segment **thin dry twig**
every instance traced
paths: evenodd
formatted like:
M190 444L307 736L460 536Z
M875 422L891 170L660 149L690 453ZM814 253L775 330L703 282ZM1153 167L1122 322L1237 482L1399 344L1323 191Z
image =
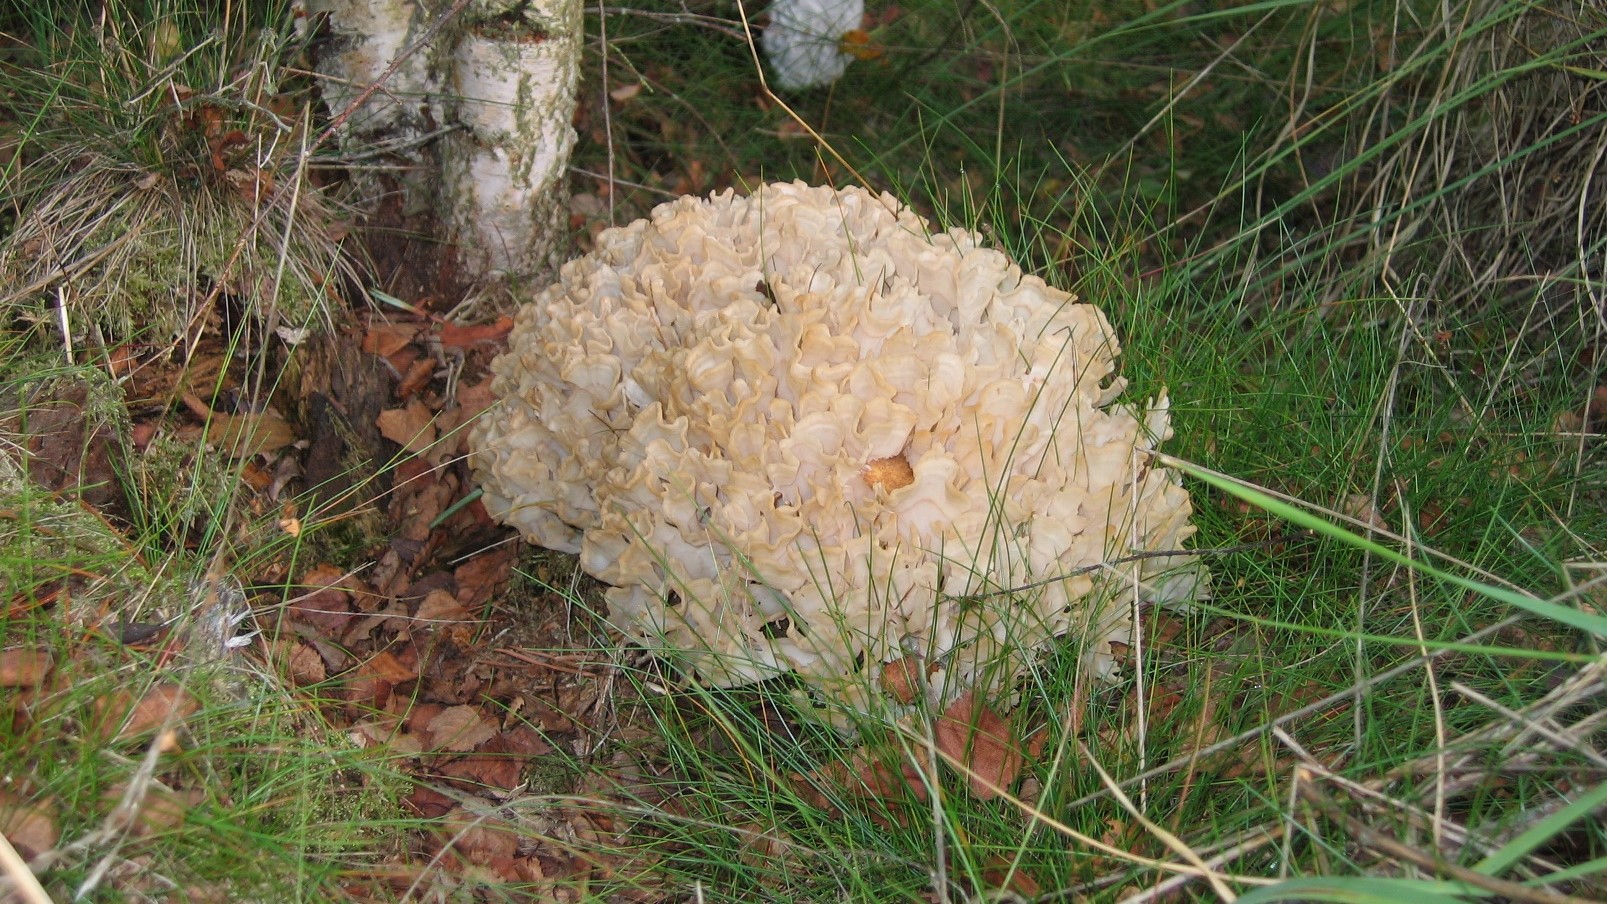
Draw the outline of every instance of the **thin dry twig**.
M1302 799L1332 820L1344 826L1345 830L1363 846L1444 877L1467 884L1486 891L1530 904L1592 904L1588 900L1489 876L1409 845L1353 817L1318 788L1315 773L1303 766L1297 768L1296 777Z
M1226 884L1219 873L1209 866L1203 858L1179 838L1148 818L1121 789L1081 740L1077 740L1077 747L1085 762L1093 767L1101 781L1122 806L1149 832L1198 870L1221 900L1229 902L1237 900L1237 896Z
M1324 710L1336 704L1358 698L1372 689L1421 666L1452 653L1451 649L1439 649L1413 658L1363 681L1199 750L1195 750L1121 781L1119 787L1126 788L1148 779L1184 768L1202 758L1230 749L1279 727ZM1496 633L1520 621L1519 616L1512 616L1461 638L1460 643L1471 644ZM1068 810L1082 807L1109 795L1109 790L1093 792L1067 804Z
M5 836L0 833L0 867L11 881L12 892L20 897L24 904L52 904L52 900L28 865Z
M310 160L310 155L341 129L349 118L378 91L400 68L402 64L429 44L450 21L458 15L470 4L471 0L454 0L453 4L423 31L415 42L399 52L383 73L347 104L345 108L332 118L327 127L305 148L303 160Z

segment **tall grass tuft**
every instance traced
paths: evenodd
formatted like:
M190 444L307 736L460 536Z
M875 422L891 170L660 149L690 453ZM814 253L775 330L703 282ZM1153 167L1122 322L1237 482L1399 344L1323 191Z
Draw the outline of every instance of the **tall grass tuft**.
M232 8L222 16L166 0L119 2L95 10L75 4L43 4L19 13L6 61L0 64L10 147L0 177L0 199L9 214L0 248L0 270L8 284L0 303L6 317L56 325L69 342L168 344L192 339L213 307L260 298L259 318L270 334L280 329L295 337L330 326L333 294L358 284L344 236L352 225L342 204L315 180L309 165L312 116L292 66L297 47L284 7Z

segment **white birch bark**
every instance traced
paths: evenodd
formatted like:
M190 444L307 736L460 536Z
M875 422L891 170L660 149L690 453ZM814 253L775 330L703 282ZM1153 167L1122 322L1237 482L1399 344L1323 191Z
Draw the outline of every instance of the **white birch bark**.
M579 0L535 0L517 3L494 0L470 5L471 20L453 51L450 81L456 103L453 117L460 129L444 137L441 148L443 217L463 264L470 272L517 277L543 274L560 264L566 219L565 172L575 136L571 123L575 112L582 28Z
M474 0L385 79L385 74L453 4L442 0L304 0L304 21L326 20L328 31L318 59L324 99L333 117L342 114L370 85L386 80L343 124L342 138L352 144L389 145L409 169L402 180L409 207L433 205L463 274L478 281L545 277L563 257L566 198L564 173L575 138L571 124L575 106L582 33L580 0Z

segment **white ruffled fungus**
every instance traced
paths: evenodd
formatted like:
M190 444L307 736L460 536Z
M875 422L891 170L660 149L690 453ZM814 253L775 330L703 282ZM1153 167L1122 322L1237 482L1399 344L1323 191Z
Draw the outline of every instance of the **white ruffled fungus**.
M761 36L762 45L774 74L772 80L775 86L787 90L799 90L831 83L841 77L852 57L841 48L843 34L860 28L864 14L864 0L778 0L769 10L770 22Z
M1146 454L1170 433L1165 395L1141 409L1114 403L1125 382L1114 374L1118 343L1103 313L1038 280L960 228L938 233L889 195L792 183L663 204L648 219L600 234L595 252L565 265L559 280L519 313L507 353L493 365L499 402L475 428L475 463L489 511L544 547L578 553L583 570L605 582L611 624L651 650L673 653L705 683L729 687L793 673L826 701L864 711L888 663L920 657L933 703L970 688L1007 689L1046 640L1072 633L1087 644L1099 672L1113 667L1111 643L1128 641L1133 599L1184 603L1203 589L1204 573L1192 555L1133 556L1133 552L1179 550L1193 531L1188 493Z

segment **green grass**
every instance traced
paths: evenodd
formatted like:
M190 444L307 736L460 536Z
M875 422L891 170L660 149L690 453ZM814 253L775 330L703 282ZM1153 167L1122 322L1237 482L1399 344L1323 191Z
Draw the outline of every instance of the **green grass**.
M304 79L294 75L298 47L283 6L267 5L221 15L169 0L108 4L98 18L69 4L42 3L9 13L1 27L13 29L0 58L0 124L9 150L0 173L0 201L7 219L0 266L8 284L0 302L4 317L58 323L68 342L123 341L159 346L189 342L214 306L260 297L269 331L325 330L332 322L329 288L356 285L350 250L341 247L353 213L309 176L313 150Z
M999 891L1105 899L1155 888L1201 857L1250 900L1468 900L1478 877L1437 874L1364 834L1369 829L1449 860L1480 876L1593 898L1603 894L1607 838L1599 824L1603 591L1567 592L1601 574L1607 470L1598 441L1569 426L1602 376L1599 262L1606 244L1593 133L1607 116L1607 22L1587 4L1564 4L1548 18L1527 5L1479 0L1452 22L1413 0L1315 4L1284 0L1225 8L1129 2L917 3L872 31L887 55L853 64L836 87L785 99L837 152L816 147L758 87L732 6L655 4L607 17L608 45L598 53L595 9L586 91L642 84L643 91L583 120L576 190L602 193L610 167L620 183L605 197L622 223L669 195L774 179L853 182L839 161L945 223L981 230L1033 272L1105 308L1122 338L1132 400L1170 389L1175 436L1162 450L1188 464L1200 532L1216 588L1116 684L1082 683L1076 650L1050 650L1030 675L1020 722L1048 733L1012 799L978 801L930 748L930 714L856 746L814 721L782 685L738 693L684 687L673 671L618 650L620 730L588 758L556 752L523 808L533 817L628 772L606 797L651 874L624 870L573 892L729 900L974 900ZM104 865L143 864L152 882L284 900L340 900L343 877L396 852L398 784L381 753L353 749L322 727L312 705L228 657L160 670L198 699L177 753L148 768L148 740L92 737L93 710L116 686L143 693L155 655L84 631L45 602L67 576L185 612L227 532L186 553L181 537L219 511L173 509L153 482L133 538L89 528L93 543L54 543L76 506L37 491L7 488L3 644L50 650L66 683L29 711L0 765L27 797L56 801L66 851L45 878L63 900ZM174 129L158 109L125 104L155 63L76 38L56 47L60 116L11 117L36 163L80 139L130 136L127 166L164 173ZM116 789L158 779L194 797L181 822L145 836L103 835ZM49 180L14 162L6 172L10 235ZM598 602L550 560L534 578L581 616ZM209 97L241 97L212 44L192 61ZM873 761L927 792L868 794L850 779ZM1572 741L1547 744L1526 725L1580 726ZM132 896L140 887L102 877L97 895ZM182 34L206 35L216 22L179 19ZM104 68L119 80L100 89L79 76ZM1210 882L1192 879L1183 896L1214 898ZM1492 121L1489 110L1539 111Z
M43 677L15 682L0 693L8 728L0 768L8 776L4 809L11 830L19 813L44 814L61 843L29 852L47 890L57 900L202 899L330 900L341 895L346 861L394 849L396 802L406 789L390 772L384 752L358 749L327 727L309 701L287 695L280 679L223 645L252 607L235 582L208 557L162 549L158 535L119 529L72 498L42 491L30 484L7 453L0 476L0 591L6 602L0 633L7 654L44 655L51 664ZM10 372L4 387L27 403L26 391ZM19 844L39 842L36 834L11 834Z
M1378 512L1390 551L1544 599L1566 591L1565 561L1600 561L1604 463L1558 419L1581 409L1599 371L1585 349L1599 336L1586 287L1541 241L1560 220L1529 221L1533 246L1494 276L1428 266L1446 258L1475 261L1487 231L1466 228L1473 203L1498 204L1501 179L1551 160L1571 132L1528 134L1502 166L1456 160L1446 185L1427 184L1384 151L1411 146L1424 168L1454 123L1442 155L1480 150L1480 111L1531 70L1583 69L1605 40L1587 8L1566 13L1579 34L1483 73L1468 46L1521 18L1517 5L1482 4L1448 27L1410 4L1263 4L1233 11L1102 9L1106 27L1080 9L1061 22L1026 3L992 7L906 6L904 19L875 33L890 48L886 67L857 62L833 89L786 99L860 173L948 222L983 230L1030 269L1104 307L1118 326L1132 399L1170 386L1176 435L1164 451L1285 495L1332 520ZM1278 541L1213 559L1217 596L1189 617L1189 629L1149 661L1148 684L1181 693L1168 714L1139 734L1128 686L1095 690L1081 740L1118 781L1170 766L1128 789L1149 815L1204 855L1266 833L1287 832L1226 867L1246 877L1399 875L1389 861L1360 850L1352 827L1291 798L1291 776L1305 754L1392 803L1366 811L1347 785L1323 784L1326 797L1407 839L1406 806L1424 806L1493 839L1524 823L1523 813L1599 786L1600 776L1567 746L1507 775L1498 766L1511 725L1496 707L1522 712L1580 667L1594 668L1600 640L1367 547L1360 523L1346 536L1322 535L1196 481L1200 548ZM1037 800L1019 807L969 800L952 769L930 779L949 792L938 807L835 793L840 813L822 810L780 777L853 756L824 737L793 746L752 715L763 695L693 694L660 721L690 814L673 809L663 829L693 851L679 859L683 880L740 897L896 899L919 896L945 875L958 898L1001 884L1000 856L1048 889L1103 895L1148 887L1164 875L1139 857L1183 861L1106 792L1072 737L1055 729L1036 766ZM797 138L773 139L787 119L730 70L747 64L718 31L609 18L611 86L641 74L651 88L615 108L612 126L620 178L685 191L770 177L851 180L830 155ZM1406 213L1425 217L1409 243L1360 208L1369 180L1409 200ZM1032 679L1053 714L1075 705L1076 656L1056 656ZM1570 861L1600 857L1604 838L1577 812L1564 822ZM1544 294L1498 290L1502 278L1535 284L1525 267L1562 267ZM632 64L671 40L694 48L662 70ZM916 738L880 746L885 759L927 769ZM783 839L787 857L754 863L754 826ZM674 109L730 112L730 128L704 130ZM1400 65L1365 65L1382 34L1399 47ZM1190 766L1189 751L1243 732L1248 738ZM722 162L707 182L672 167L688 159ZM1593 217L1584 223L1587 255L1599 252L1607 233ZM1272 726L1278 714L1337 695L1314 714ZM952 23L955 40L931 62L921 52ZM1378 888L1334 879L1330 888L1365 896ZM1600 712L1600 697L1574 698L1577 713ZM1156 82L1187 89L1167 108ZM1389 895L1430 894L1419 884L1388 886ZM1090 840L1110 839L1123 854L1097 854ZM1435 775L1456 788L1437 802Z
M1212 559L1217 594L1189 618L1191 628L1152 658L1147 682L1182 694L1168 713L1139 732L1128 685L1095 690L1081 738L1066 733L1079 656L1052 656L1030 683L1041 696L1030 708L1050 714L1050 742L1027 772L1042 790L1021 805L973 801L952 768L928 777L944 794L941 805L855 796L839 787L821 789L843 813L801 798L785 777L853 756L823 733L801 746L779 737L753 714L760 705L785 710L787 698L696 691L658 717L685 806L663 817L663 830L688 847L683 881L721 887L727 898L902 900L918 896L941 870L958 898L998 885L1011 863L1045 889L1138 890L1166 877L1138 858L1182 862L1105 791L1086 755L1119 780L1168 766L1128 792L1152 818L1201 853L1288 828L1289 848L1270 843L1225 868L1241 876L1372 874L1385 867L1356 853L1350 833L1290 807L1290 781L1303 755L1388 799L1433 809L1433 781L1387 776L1413 765L1432 773L1442 738L1458 763L1438 773L1474 787L1449 798L1445 815L1498 838L1527 808L1580 793L1582 759L1565 748L1525 775L1502 776L1496 740L1454 741L1507 723L1492 706L1521 711L1581 665L1599 669L1600 615L1592 642L1502 600L1508 586L1545 598L1563 591L1558 561L1599 549L1606 526L1599 517L1557 518L1572 497L1600 497L1601 462L1574 462L1569 438L1549 435L1553 416L1577 400L1577 384L1560 372L1547 382L1503 380L1425 365L1409 324L1390 317L1374 330L1324 322L1314 311L1248 312L1227 286L1195 283L1173 270L1144 279L1137 255L1079 261L1084 294L1104 298L1142 285L1141 302L1115 306L1135 396L1168 384L1176 401L1176 437L1165 451L1304 501L1292 506L1257 499L1243 511L1223 488L1193 482L1203 550L1281 533L1279 544ZM1355 512L1353 499L1372 500L1397 538L1369 547L1361 533L1321 534L1295 516L1310 508ZM1279 724L1300 751L1270 733L1275 716L1363 684L1354 702ZM917 720L914 736L872 745L877 756L927 769ZM1459 396L1478 397L1501 416L1470 422L1441 407ZM794 860L752 862L753 831L771 832ZM1190 751L1242 732L1250 737L1190 766ZM1576 815L1569 841L1600 853L1601 837ZM1407 836L1393 809L1363 820ZM1420 665L1379 679L1429 652L1439 653L1431 673ZM1423 537L1419 514L1431 505L1445 512ZM1393 311L1386 299L1355 299L1350 305ZM1325 793L1355 806L1350 789L1329 785ZM1101 855L1088 839L1108 841L1125 854ZM1469 591L1469 576L1501 588ZM1385 554L1406 554L1421 564L1406 566ZM1599 698L1582 698L1576 705L1600 711ZM1480 765L1460 762L1464 745Z

